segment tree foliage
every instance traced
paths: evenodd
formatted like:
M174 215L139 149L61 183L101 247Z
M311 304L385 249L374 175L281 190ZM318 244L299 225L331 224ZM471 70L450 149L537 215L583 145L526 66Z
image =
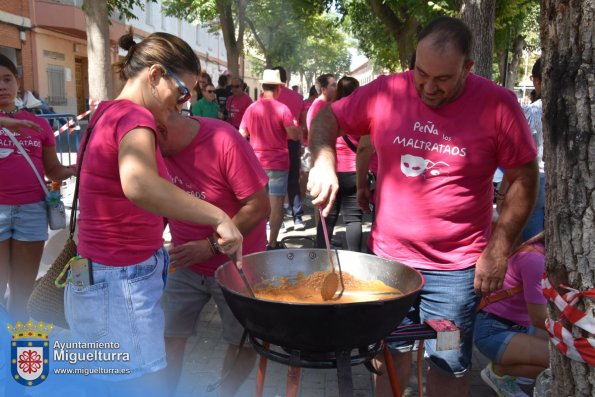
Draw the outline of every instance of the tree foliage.
M249 6L248 19L251 30L251 38L249 42L265 60L265 66L270 67L277 65L282 65L290 71L298 73L309 81L320 73L343 73L349 70L350 59L349 46L346 35L338 27L339 18L326 13L318 14L310 10L304 11L299 6L288 7L288 2L283 0L269 0L256 2ZM302 1L298 1L293 5L303 5Z

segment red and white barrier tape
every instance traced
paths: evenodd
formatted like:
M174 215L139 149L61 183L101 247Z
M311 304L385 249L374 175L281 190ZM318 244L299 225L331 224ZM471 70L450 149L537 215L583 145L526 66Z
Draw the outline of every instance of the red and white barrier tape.
M54 135L57 136L61 133L69 129L74 130L80 130L80 126L75 122L79 121L87 116L97 107L101 100L89 100L89 109L76 117L76 121L72 119L58 129L59 130L54 131Z
M560 295L552 286L545 272L542 279L542 286L544 296L554 303L557 308L561 311L562 316L569 320L573 324L595 336L595 318L577 309L575 305L581 297L595 298L595 289L590 289L582 292L566 286L560 286L570 292ZM547 319L545 325L551 341L560 352L569 358L580 362L584 362L590 365L595 365L595 338L575 338L562 324L561 320L552 321L551 319Z

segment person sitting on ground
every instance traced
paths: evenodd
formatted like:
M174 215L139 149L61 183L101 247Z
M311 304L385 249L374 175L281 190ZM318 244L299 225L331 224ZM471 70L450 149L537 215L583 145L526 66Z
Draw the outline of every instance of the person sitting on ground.
M158 133L158 141L172 181L179 187L191 194L220 207L231 218L244 236L243 254L263 251L266 246L266 219L270 211L269 200L265 189L267 177L249 144L228 123L210 118L184 117L179 114L173 114L166 124L166 133ZM232 314L214 277L215 270L229 259L213 245L213 229L208 226L201 226L171 219L169 225L172 237L173 248L169 250L171 266L177 270L169 275L162 301L165 317L165 339L168 362L167 373L169 395L173 395L181 374L185 348L187 340L196 333L196 325L201 312L211 298L215 301L222 320L224 339L229 343L221 372L225 377L218 396L232 396L242 384L251 371L256 356L254 351L249 345L243 346L236 362L236 356L243 332L243 328Z
M510 257L502 289L487 296L481 302L475 325L475 344L479 351L492 361L481 372L481 378L500 396L526 396L517 384L515 377L524 377L533 379L549 366L549 353L547 336L545 332L546 300L542 293L541 280L545 268L544 245L544 233L542 232L521 245Z

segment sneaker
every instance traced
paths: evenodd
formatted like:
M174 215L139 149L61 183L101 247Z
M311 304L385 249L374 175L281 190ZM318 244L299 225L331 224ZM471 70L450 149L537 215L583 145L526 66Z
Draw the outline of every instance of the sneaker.
M481 372L481 379L496 392L499 397L530 397L522 391L516 382L516 378L512 376L504 375L500 377L493 372L491 361Z
M516 379L517 384L522 385L531 385L535 384L535 379L531 379L531 378L517 376Z
M302 231L306 229L305 223L300 219L299 218L294 220L294 225L293 230L296 231Z
M288 207L284 207L283 212L284 210L284 216L290 218L294 215L293 214L292 209Z

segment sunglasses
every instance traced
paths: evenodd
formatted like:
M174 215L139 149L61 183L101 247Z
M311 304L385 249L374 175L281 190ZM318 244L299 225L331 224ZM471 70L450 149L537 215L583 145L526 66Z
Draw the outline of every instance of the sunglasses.
M179 96L177 100L177 104L182 104L186 102L191 98L191 94L189 90L181 83L174 73L169 70L170 69L164 69L166 70L166 74L172 77L175 82L177 83L180 96Z
M206 90L207 93L214 93L214 90Z
M232 88L239 88L242 86L238 85L231 85Z

